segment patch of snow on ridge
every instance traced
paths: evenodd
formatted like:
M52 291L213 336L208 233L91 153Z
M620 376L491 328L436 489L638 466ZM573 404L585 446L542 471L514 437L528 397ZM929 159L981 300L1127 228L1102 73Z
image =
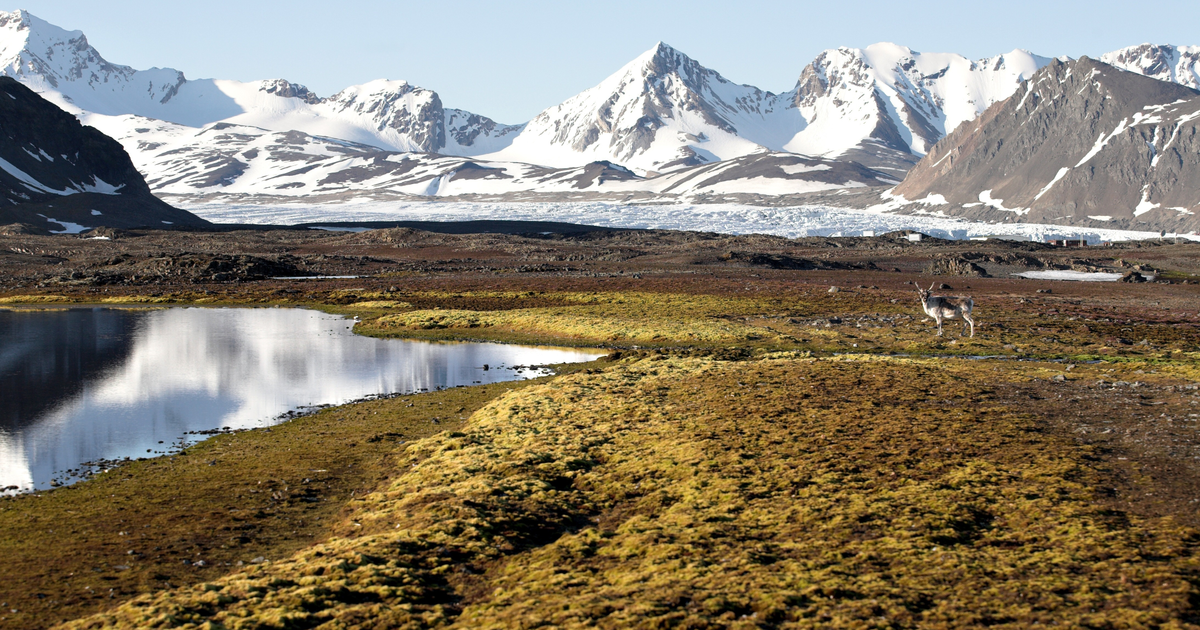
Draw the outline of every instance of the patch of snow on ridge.
M948 203L944 196L940 194L930 193L925 198L913 201L913 203L918 203L928 205L945 205Z
M810 165L800 164L790 164L788 165L781 165L780 167L783 172L790 175L827 170L832 170L831 166L827 164Z
M978 197L979 201L988 206L1002 211L1016 213L1018 216L1030 213L1030 208L1007 208L1003 206L1003 200L994 198L991 195L992 190L988 189L980 193Z
M1076 168L1081 166L1090 160L1104 148L1110 140L1128 128L1129 123L1129 119L1123 119L1114 131L1106 136L1102 133L1092 148L1075 166Z
M48 230L54 234L78 234L92 228L79 224L47 217L46 218L47 222L56 223L63 226L65 230Z
M68 195L76 191L66 190L60 190L52 188L43 184L36 179L4 159L0 158L0 168L21 182L25 186L31 190L38 192L48 193L62 195Z
M683 230L735 234L767 234L795 238L810 236L857 235L869 230L879 234L899 230L913 230L941 238L964 240L976 236L1012 235L1040 241L1055 238L1083 239L1090 243L1158 238L1159 233L1035 224L974 222L954 217L931 215L918 216L890 214L886 212L811 206L777 208L736 204L626 204L602 202L366 202L337 204L293 203L273 205L203 203L195 204L174 203L206 219L218 223L279 224L384 221L453 221L486 220L549 221L612 227ZM1200 234L1179 234L1180 239L1200 240Z
M1035 201L1039 199L1047 192L1070 171L1070 167L1064 167L1059 170L1055 176L1035 197Z

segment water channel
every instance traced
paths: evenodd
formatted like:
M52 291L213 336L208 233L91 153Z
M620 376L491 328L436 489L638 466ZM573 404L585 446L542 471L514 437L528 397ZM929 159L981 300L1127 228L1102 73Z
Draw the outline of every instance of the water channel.
M536 377L547 373L546 365L590 360L602 354L593 350L542 348L482 343L435 343L362 337L352 333L353 320L304 309L181 308L149 309L73 308L57 310L0 310L0 490L7 492L37 490L68 482L118 459L155 456L204 437L193 432L269 426L290 412L307 407L343 403L366 397Z

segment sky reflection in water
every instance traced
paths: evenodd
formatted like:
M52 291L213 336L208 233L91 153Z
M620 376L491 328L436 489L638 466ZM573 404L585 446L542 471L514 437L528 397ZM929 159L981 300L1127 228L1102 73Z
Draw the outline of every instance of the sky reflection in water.
M468 343L448 344L376 339L353 335L349 319L302 309L230 309L174 308L150 311L96 308L49 311L0 311L0 488L17 485L21 490L44 489L55 476L84 462L144 456L166 449L190 431L227 427L238 429L269 425L284 412L305 406L342 403L371 395L536 377L535 371L508 368L588 360L600 355L595 351Z

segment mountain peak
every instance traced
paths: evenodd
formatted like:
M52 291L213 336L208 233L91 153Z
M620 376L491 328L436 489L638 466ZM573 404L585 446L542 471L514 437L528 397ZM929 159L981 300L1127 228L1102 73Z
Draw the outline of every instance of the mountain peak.
M653 68L663 71L669 72L688 62L692 61L688 56L660 40L651 48L634 59L627 67L633 66L638 69Z
M23 9L11 12L0 11L0 30L15 33L23 33L27 39L30 35L35 35L44 42L63 41L71 41L83 38L83 46L87 46L83 32L77 30L69 31L43 20ZM8 42L2 42L0 47L8 49Z

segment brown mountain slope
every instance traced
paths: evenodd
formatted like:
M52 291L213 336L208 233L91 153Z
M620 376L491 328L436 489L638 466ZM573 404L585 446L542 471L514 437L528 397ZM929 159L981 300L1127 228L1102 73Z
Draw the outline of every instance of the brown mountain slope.
M937 144L894 191L913 208L918 204L977 219L1185 232L1200 229L1196 213L1200 208L1200 91L1130 73L1085 57L1073 62L1056 61L1038 72L1012 97L989 108L977 121L963 125Z

